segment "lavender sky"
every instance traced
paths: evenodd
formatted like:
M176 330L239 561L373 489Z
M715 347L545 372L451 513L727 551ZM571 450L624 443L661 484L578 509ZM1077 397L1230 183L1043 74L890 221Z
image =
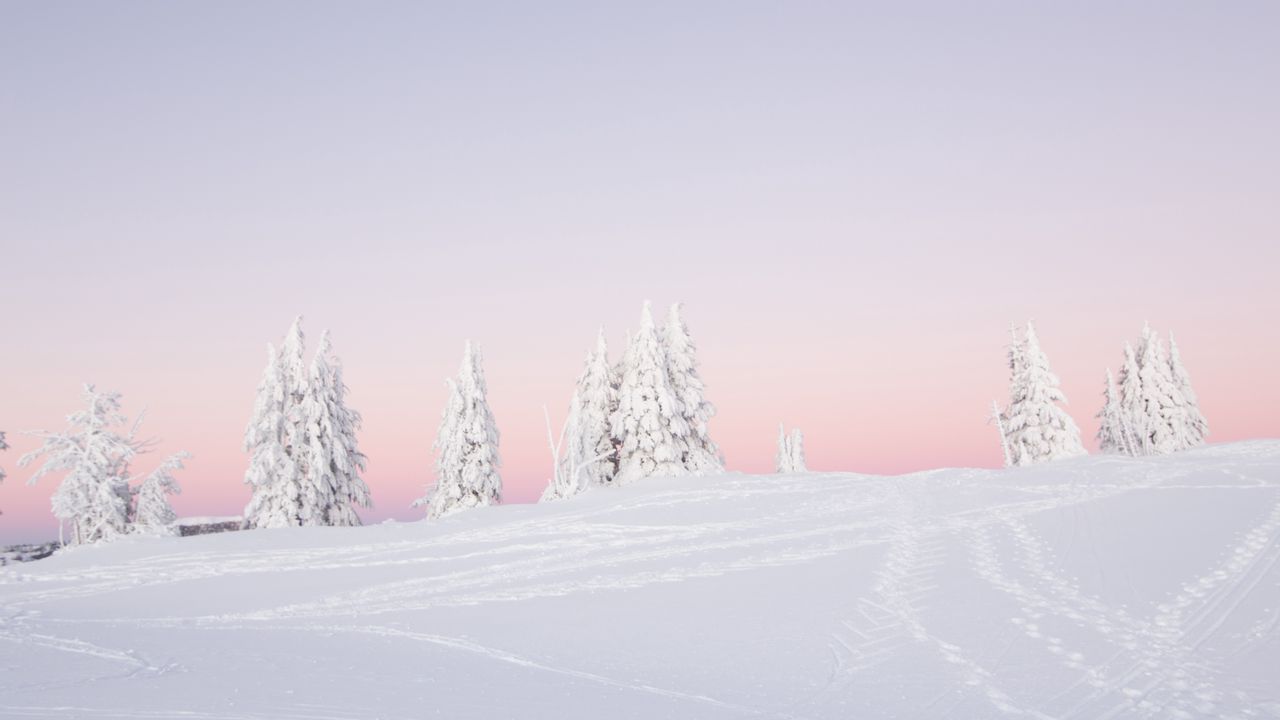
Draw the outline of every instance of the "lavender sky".
M1104 372L1145 321L1176 334L1217 441L1280 435L1280 213L1280 4L1272 2L894 3L95 3L0 3L0 421L14 448L0 455L0 543L54 536L48 502L56 477L30 488L16 458L34 445L19 430L61 427L86 381L123 392L130 413L145 408L160 451L194 452L176 506L182 514L237 514L248 500L240 442L266 352L301 312L312 340L329 327L365 428L361 437L376 507L365 519L421 517L407 507L431 479L431 445L445 391L468 337L484 347L492 404L500 426L507 499L526 502L542 489L549 464L541 406L561 417L585 353L603 323L616 356L644 301L684 301L717 417L712 427L732 470L770 471L778 421L804 428L814 469L883 472L1000 462L988 405L1005 397L1004 345L1009 321L1033 319L1091 448Z

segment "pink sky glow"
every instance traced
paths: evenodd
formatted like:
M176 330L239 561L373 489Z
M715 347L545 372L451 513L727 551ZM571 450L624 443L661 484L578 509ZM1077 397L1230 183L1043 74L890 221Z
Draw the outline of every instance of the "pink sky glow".
M365 521L422 517L408 505L432 479L430 448L450 375L468 337L483 347L509 502L534 500L549 476L542 405L561 418L586 351L603 324L616 359L644 301L684 301L716 417L711 427L733 471L770 472L778 421L804 429L811 468L888 474L941 466L997 466L1001 457L988 406L1006 395L1004 351L1008 322L1033 320L1091 449L1104 373L1146 321L1176 335L1216 442L1280 435L1280 174L1280 52L1274 3L1247 20L1228 4L940 7L930 14L833 6L640 4L616 15L584 7L512 7L504 14L390 3L381 14L344 4L58 6L29 2L0 9L0 318L0 424L13 447L0 455L0 544L55 536L48 500L58 478L29 487L16 459L35 445L21 430L62 427L84 381L122 392L130 415L145 407L158 452L192 451L176 507L182 515L239 514L248 499L241 442L268 344L301 312L312 344L329 327L358 411L375 506Z

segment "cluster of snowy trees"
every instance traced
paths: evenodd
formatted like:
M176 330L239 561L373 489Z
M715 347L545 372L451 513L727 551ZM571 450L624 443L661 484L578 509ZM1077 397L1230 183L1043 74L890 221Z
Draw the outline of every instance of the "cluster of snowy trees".
M426 506L428 518L437 518L468 509L501 503L502 484L499 472L500 458L498 453L499 433L487 399L487 386L483 372L481 352L468 340L465 345L463 359L456 378L447 379L448 397L434 446L436 453L436 483L414 506Z
M1105 373L1104 404L1097 416L1101 421L1097 437L1102 451L1133 456L1164 454L1202 445L1208 434L1208 424L1201 411L1187 371L1182 362L1176 342L1170 333L1167 354L1161 338L1145 324L1136 353L1131 343L1126 343L1118 383L1109 369Z
M1126 342L1118 385L1108 368L1104 390L1104 405L1097 416L1101 421L1098 435L1101 451L1135 456L1170 453L1202 444L1209 431L1172 335L1167 355L1161 339L1145 325L1137 352ZM1008 359L1011 375L1009 406L1002 410L994 408L994 418L1000 432L1006 466L1022 466L1085 454L1077 425L1062 407L1067 401L1041 347L1031 322L1020 332L1012 327Z
M560 443L552 442L553 476L541 499L545 501L567 498L594 486L625 483L653 476L705 475L723 471L723 459L709 432L709 422L715 411L708 399L698 369L695 345L683 317L681 303L671 305L664 328L656 327L649 302L643 304L638 332L630 336L626 350L619 364L611 365L602 329L574 390Z
M341 363L333 354L328 331L324 332L309 367L304 363L305 341L300 315L290 328L279 351L268 344L268 361L259 385L251 420L245 432L244 447L251 459L243 481L253 489L252 497L245 511L245 528L260 528L326 525L348 526L361 524L354 507L371 507L370 492L361 476L367 458L359 451L356 434L361 424L360 414L346 405L346 392Z
M62 522L71 524L72 532L68 542L80 544L112 539L131 532L172 534L176 516L168 501L168 496L181 491L172 473L182 468L189 455L183 451L171 456L146 475L132 475L130 466L137 456L146 452L152 443L138 439L137 434L143 415L130 425L121 408L121 394L114 392L100 392L92 385L85 385L82 396L87 407L68 416L69 428L60 432L43 431L31 433L43 440L42 446L19 459L20 468L43 456L44 462L29 480L29 485L50 474L64 473L63 479L52 497L53 514Z
M779 426L778 446L776 460L776 469L779 474L791 474L804 473L808 471L805 459L803 440L803 433L796 427L788 436L781 422Z

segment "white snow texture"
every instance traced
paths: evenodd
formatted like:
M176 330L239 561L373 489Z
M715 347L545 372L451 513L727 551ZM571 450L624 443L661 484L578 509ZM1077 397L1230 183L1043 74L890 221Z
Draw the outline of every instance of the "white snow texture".
M203 720L490 718L800 718L816 720L899 718L1267 718L1280 710L1280 441L1252 441L1147 457L1101 455L1007 470L946 469L893 477L832 473L657 478L556 503L499 506L427 522L164 538L135 536L0 569L0 718L199 718Z

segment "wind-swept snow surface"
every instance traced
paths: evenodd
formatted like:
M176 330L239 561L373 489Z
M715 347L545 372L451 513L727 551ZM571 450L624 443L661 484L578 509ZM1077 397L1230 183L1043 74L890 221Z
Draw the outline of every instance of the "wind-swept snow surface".
M1012 470L942 470L899 477L830 474L688 477L601 488L562 503L496 507L433 521L358 528L293 528L185 538L126 538L112 545L74 549L43 561L0 569L0 717L187 718L236 720L374 718L982 718L1277 717L1280 702L1280 440L1207 447L1160 457L1089 456Z

